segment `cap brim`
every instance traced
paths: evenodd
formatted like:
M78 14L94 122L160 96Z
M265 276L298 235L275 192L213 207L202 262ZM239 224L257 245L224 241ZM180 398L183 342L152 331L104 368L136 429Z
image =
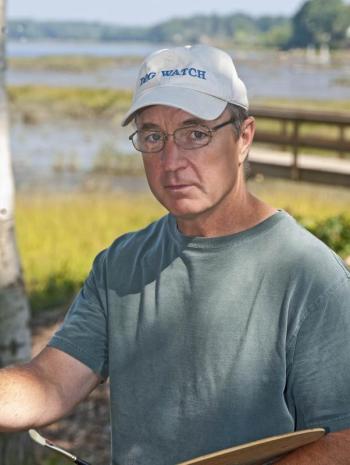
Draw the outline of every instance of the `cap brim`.
M219 117L226 108L227 102L207 94L188 88L171 86L158 86L145 92L137 98L123 119L121 124L124 126L128 125L133 119L136 112L142 108L153 105L165 105L181 109L201 119L208 120L213 120Z

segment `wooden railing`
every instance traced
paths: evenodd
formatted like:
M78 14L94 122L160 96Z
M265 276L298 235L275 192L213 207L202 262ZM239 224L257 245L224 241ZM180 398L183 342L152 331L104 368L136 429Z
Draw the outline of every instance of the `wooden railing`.
M346 137L346 130L350 131L350 113L339 113L275 108L261 107L255 106L250 109L250 114L259 119L273 120L280 123L280 130L268 130L262 129L257 123L257 129L254 140L257 142L270 144L289 149L293 152L293 170L295 179L298 175L297 167L298 165L297 158L301 148L311 148L321 150L326 150L335 152L341 157L345 157L345 155L350 153L350 136ZM319 125L323 126L324 135L317 135L308 134L302 127L306 124ZM331 137L327 134L327 130L326 126L338 128L338 137Z

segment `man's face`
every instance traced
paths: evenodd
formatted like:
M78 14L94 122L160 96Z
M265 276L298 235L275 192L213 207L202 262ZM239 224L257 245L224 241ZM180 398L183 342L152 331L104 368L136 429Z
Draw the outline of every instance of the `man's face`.
M168 138L162 151L155 153L143 153L143 160L146 174L151 191L162 205L177 218L191 220L199 218L210 211L222 209L227 207L227 198L231 192L234 196L237 185L238 172L243 169L241 165L248 149L247 142L244 137L237 138L231 124L216 131L209 145L191 150L187 150L177 146L172 136ZM201 120L182 110L162 105L155 105L144 109L137 115L136 120L137 129L152 129L172 134L176 129L193 124L201 124L210 128L232 119L228 109L218 118L212 121Z

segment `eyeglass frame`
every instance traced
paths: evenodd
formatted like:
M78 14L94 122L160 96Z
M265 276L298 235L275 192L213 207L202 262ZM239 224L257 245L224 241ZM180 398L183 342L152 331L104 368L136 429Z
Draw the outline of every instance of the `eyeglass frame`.
M188 125L190 126L185 126L177 128L173 133L168 133L158 130L153 131L162 134L163 138L162 139L163 145L159 150L153 151L148 151L146 152L136 148L133 138L139 131L138 129L127 138L131 141L133 145L136 150L142 153L157 153L161 152L164 148L169 136L174 136L177 131L193 127L196 127L196 125ZM229 124L234 124L236 119L232 118L227 121L215 126L211 128L203 124L198 124L198 126L202 127L208 130L209 134L209 139L207 143L198 147L190 148L181 147L181 146L177 144L175 137L174 141L176 145L184 150L194 150L199 149L208 145L209 145L216 131L221 128Z

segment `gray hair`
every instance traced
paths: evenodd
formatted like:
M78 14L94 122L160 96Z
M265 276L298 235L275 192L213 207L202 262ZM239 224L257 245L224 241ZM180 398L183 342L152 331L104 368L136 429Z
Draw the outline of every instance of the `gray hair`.
M243 123L249 116L248 111L244 108L234 104L230 103L228 103L226 108L229 112L232 119L234 119L233 126L235 134L237 139L239 138L241 134L241 130Z
M249 116L248 110L244 108L234 104L228 103L226 108L229 112L231 117L234 121L232 124L234 133L237 141L241 134L242 126L244 122ZM251 176L250 166L248 158L249 152L244 161L243 168L244 166L243 172L244 178L247 179Z
M230 103L228 103L226 107L230 114L230 117L235 121L232 123L236 139L240 138L241 133L241 129L244 121L249 117L248 110L240 106ZM142 108L135 113L132 123L134 128L137 129L136 124L136 117L142 112L143 108Z

